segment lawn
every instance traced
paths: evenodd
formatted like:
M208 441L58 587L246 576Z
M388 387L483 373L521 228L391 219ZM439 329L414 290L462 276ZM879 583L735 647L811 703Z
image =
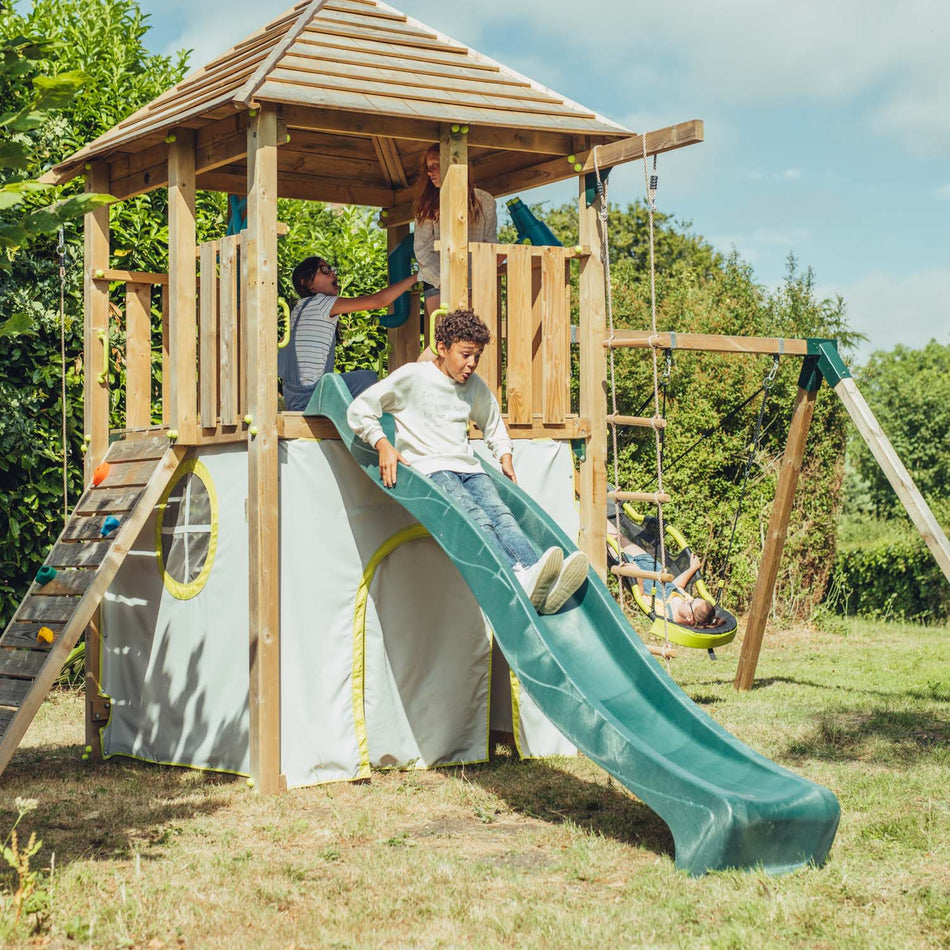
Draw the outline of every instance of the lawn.
M35 830L44 845L30 865L40 870L49 896L42 911L12 926L14 874L5 874L0 933L9 947L605 947L950 947L950 631L906 625L830 620L826 629L794 628L767 632L756 689L739 695L732 687L739 644L722 649L717 663L681 650L670 671L696 702L746 743L795 771L832 788L842 804L842 823L827 865L772 879L762 873L721 872L695 880L674 869L669 832L655 815L584 757L519 763L502 746L488 766L376 774L371 782L302 789L272 799L257 795L241 779L117 760L97 765L82 761L82 702L78 693L56 693L43 708L0 782L0 830L5 834L17 816L16 796L36 799L39 806L20 821L21 843Z

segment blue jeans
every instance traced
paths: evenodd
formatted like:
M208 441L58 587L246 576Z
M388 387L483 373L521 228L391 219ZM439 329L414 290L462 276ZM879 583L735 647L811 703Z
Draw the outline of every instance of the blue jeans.
M378 381L378 376L374 371L368 370L355 370L341 373L340 375L350 392L354 398L374 384Z
M655 601L661 614L664 595L666 599L668 619L673 619L671 599L678 590L675 584L671 582L659 583L651 579L644 579L643 583L646 596L651 597L655 594ZM649 554L642 554L631 557L625 555L625 560L631 561L640 569L646 571L660 571L661 567L658 559Z
M501 499L495 486L486 473L461 473L440 469L429 476L452 500L474 520L488 536L496 547L504 553L513 567L527 568L538 562L538 556L532 544L524 534L511 512Z

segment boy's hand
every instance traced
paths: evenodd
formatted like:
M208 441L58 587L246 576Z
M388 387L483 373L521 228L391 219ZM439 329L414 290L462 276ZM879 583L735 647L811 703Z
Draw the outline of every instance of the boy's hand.
M500 458L500 463L503 474L514 483L517 484L517 478L514 469L512 455L508 452Z
M398 462L408 466L409 464L385 437L377 442L375 446L379 456L379 465L381 477L385 487L390 488L394 487L396 483Z

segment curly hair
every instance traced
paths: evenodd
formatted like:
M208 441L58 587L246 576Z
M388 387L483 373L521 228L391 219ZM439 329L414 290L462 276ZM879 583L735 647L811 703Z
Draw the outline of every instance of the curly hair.
M437 343L442 343L448 350L455 342L471 342L484 347L491 340L491 334L484 322L476 315L472 309L459 309L448 313L436 329L435 338Z

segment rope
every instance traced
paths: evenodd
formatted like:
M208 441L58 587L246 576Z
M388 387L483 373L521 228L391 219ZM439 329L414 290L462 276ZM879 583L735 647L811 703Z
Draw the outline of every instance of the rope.
M61 367L61 406L62 428L62 475L63 511L64 527L68 520L68 453L67 430L66 379L65 308L65 272L67 257L67 247L65 241L64 228L60 226L58 238L57 251L59 262L60 294L60 345Z
M743 508L749 476L761 439L765 411L770 392L773 386L779 366L779 356L774 356L771 368L764 378L761 388L763 395L758 414L753 437L744 468L740 490L740 495L734 518L724 564L723 575L717 585L716 602L718 607L727 579L733 545L736 534L738 522Z
M613 342L615 338L610 267L608 216L609 214L607 184L600 172L598 157L599 146L595 146L592 153L596 180L596 188L600 203L598 214L600 219L602 242L608 324L608 341ZM618 416L618 408L616 392L616 373L614 347L608 348L611 401L611 410L614 417ZM617 424L614 420L610 422L611 431L614 477L614 485L619 485L619 466ZM618 541L621 535L620 526L620 504L614 502L614 515ZM619 586L619 601L621 609L624 610L624 585L621 579Z

